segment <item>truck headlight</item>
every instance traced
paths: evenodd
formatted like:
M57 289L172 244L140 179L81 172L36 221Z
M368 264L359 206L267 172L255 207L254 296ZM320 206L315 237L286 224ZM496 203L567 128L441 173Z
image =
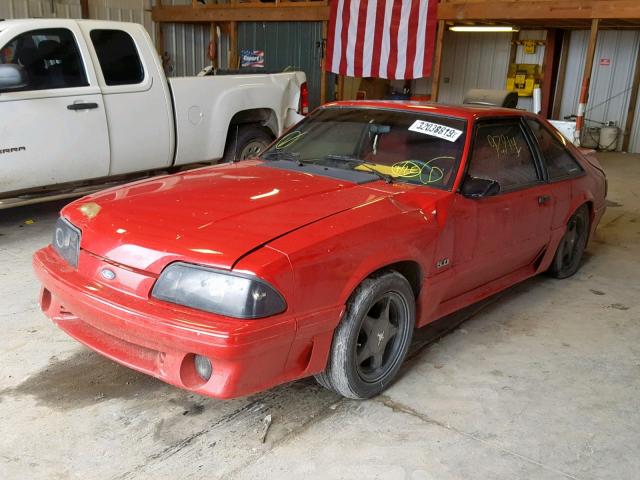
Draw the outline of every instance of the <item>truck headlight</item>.
M181 262L175 262L166 267L153 287L152 294L154 298L200 310L236 318L251 319L266 317L283 312L286 308L286 304L282 296L275 289L265 282L257 278Z
M81 231L62 217L59 217L55 226L52 244L57 253L73 267L77 269L80 245Z

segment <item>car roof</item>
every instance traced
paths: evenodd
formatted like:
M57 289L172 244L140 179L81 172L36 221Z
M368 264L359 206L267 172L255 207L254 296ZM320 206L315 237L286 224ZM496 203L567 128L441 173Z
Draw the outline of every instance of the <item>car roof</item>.
M482 105L459 105L403 100L360 100L356 101L343 101L333 102L323 105L322 108L336 108L341 107L403 110L411 112L430 113L462 118L470 120L482 117L521 116L533 116L533 114L522 110Z

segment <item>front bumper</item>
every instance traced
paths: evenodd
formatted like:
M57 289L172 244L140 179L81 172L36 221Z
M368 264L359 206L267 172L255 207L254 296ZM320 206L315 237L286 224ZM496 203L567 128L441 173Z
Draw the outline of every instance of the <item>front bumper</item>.
M215 398L231 398L266 389L290 379L291 375L285 373L288 358L296 332L296 321L288 312L267 319L253 320L236 320L196 311L133 295L111 288L80 274L60 258L50 246L37 251L33 258L35 272L43 284L40 301L43 312L66 333L101 354L121 364L153 376L173 385ZM213 374L206 383L196 373L193 360L195 353L208 357L213 364Z

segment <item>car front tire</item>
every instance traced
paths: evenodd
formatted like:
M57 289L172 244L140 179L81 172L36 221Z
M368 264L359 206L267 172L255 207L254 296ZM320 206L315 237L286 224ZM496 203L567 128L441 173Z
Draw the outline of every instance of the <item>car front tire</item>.
M317 381L325 387L347 398L358 399L370 398L380 393L390 385L398 373L405 358L411 341L415 324L415 298L411 286L405 277L394 271L389 271L366 279L355 291L348 302L344 316L335 331L326 370L322 373L316 376Z

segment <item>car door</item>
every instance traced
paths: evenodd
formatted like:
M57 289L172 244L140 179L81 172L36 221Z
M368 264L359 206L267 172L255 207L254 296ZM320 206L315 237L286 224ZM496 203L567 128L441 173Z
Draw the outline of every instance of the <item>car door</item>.
M0 191L7 192L92 178L107 175L109 167L109 139L104 105L88 52L75 22L61 21L55 28L31 29L24 27L15 28L15 33L8 42L0 46L0 63L18 65L26 74L27 84L19 89L0 91L0 152L4 152L0 158Z
M496 181L500 186L499 193L471 198L462 194L463 187L456 195L453 207L455 228L453 267L456 271L456 283L448 294L449 299L533 264L543 251L549 241L553 210L553 200L550 187L544 180L544 171L532 148L532 142L522 120L518 116L510 119L485 120L477 123L474 130L473 146L467 162L465 178L478 178Z
M544 164L550 188L553 207L552 229L564 229L572 202L572 188L567 182L584 174L584 170L566 147L567 140L558 133L551 130L535 118L527 118L526 123L533 137Z
M118 24L117 28L110 22L83 23L81 27L97 68L97 76L103 96L108 119L111 150L110 174L114 175L166 167L172 163L174 139L173 126L173 109L167 84L158 57L149 47L151 40L142 26L135 24ZM200 121L201 116L194 114L193 121Z

